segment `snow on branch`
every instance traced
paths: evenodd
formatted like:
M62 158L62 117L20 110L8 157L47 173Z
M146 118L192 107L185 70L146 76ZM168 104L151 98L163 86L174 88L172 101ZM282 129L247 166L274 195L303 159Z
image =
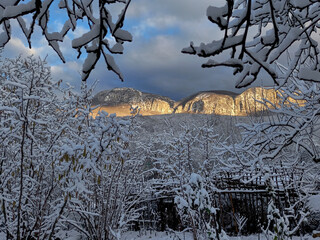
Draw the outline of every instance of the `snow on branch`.
M320 26L319 23L320 4L318 1L300 0L281 0L277 1L271 0L240 0L236 1L230 0L226 0L224 7L209 6L207 10L207 16L210 21L218 26L223 35L221 39L215 39L210 43L202 43L198 46L194 46L192 41L189 47L183 49L182 53L197 55L206 58L216 58L219 54L219 59L222 64L217 64L211 59L201 67L207 67L228 66L234 68L234 74L238 76L236 83L237 88L248 86L256 80L262 69L273 79L275 85L281 85L287 82L290 77L299 77L296 75L302 65L306 65L313 71L319 71L320 67L319 60L319 50L317 42L317 31ZM295 57L287 59L287 65L290 66L285 73L279 74L276 73L276 61L285 61L288 52ZM239 60L243 63L241 67L237 64L228 64ZM303 74L303 79L310 79ZM221 61L222 56L225 60Z
M17 20L21 29L27 40L31 49L32 43L31 38L34 32L35 26L39 26L49 45L58 55L61 61L65 62L64 55L60 48L60 43L64 42L66 34L70 31L76 31L78 20L83 20L87 23L89 30L80 36L72 40L72 47L78 51L80 57L84 48L87 56L83 66L82 80L84 81L88 78L91 71L93 70L101 55L109 57L108 53L115 54L123 54L123 42L132 42L132 35L128 32L122 29L126 13L131 1L132 0L122 0L102 1L94 0L90 1L82 0L60 0L58 7L66 13L67 18L59 32L49 32L48 25L51 17L50 12L54 0L31 0L26 3L19 1L1 1L0 6L0 26L2 29L0 36L0 47L4 47L11 39L11 20ZM121 13L113 21L111 12L109 10L112 4L124 5ZM118 68L112 67L108 63L107 68L117 74L122 81L123 79ZM107 36L109 33L117 43L113 46L110 46ZM31 22L26 20L27 15L32 17Z

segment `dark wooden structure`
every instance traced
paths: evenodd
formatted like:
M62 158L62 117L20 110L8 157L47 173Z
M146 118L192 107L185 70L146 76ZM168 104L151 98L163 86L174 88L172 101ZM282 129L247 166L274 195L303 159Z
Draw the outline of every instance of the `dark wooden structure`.
M248 219L241 233L248 234L261 232L261 227L266 226L267 222L267 210L271 195L265 179L262 175L260 171L221 171L211 178L216 188L208 190L214 206L219 209L217 214L218 220L222 228L230 234L237 234L238 228L235 219L236 214ZM145 209L143 212L142 217L138 224L140 228L150 228L162 231L169 229L180 230L188 226L183 226L180 220L174 204L175 190L179 185L157 184L154 187L155 190L145 202ZM298 192L302 181L304 170L297 168L293 169L279 168L271 168L269 175L273 183L273 188L276 196L275 203L279 210L283 211L295 203L299 200L299 196ZM166 185L166 188L161 187Z
M247 234L261 232L261 228L267 224L267 212L268 204L271 198L270 189L260 171L251 172L247 171L238 171L232 172L222 171L216 176L214 178L216 188L212 193L215 206L219 208L219 221L223 229L230 233L237 233L238 229L235 220L235 213L248 219L247 222L242 231ZM275 203L278 209L282 211L299 201L299 195L297 191L299 191L303 176L304 170L297 168L293 169L279 168L270 168L269 178L272 179L274 192L276 196Z

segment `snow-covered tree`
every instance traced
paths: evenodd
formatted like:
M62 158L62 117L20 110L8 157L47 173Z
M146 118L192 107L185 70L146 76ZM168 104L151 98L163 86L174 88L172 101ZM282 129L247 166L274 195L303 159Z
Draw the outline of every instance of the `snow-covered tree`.
M207 17L211 22L219 27L223 36L221 39L216 39L209 43L201 43L198 47L191 42L190 46L182 50L183 53L194 54L204 58L211 58L201 66L205 68L224 66L234 68L234 72L238 77L236 83L236 87L241 88L249 85L256 80L259 73L264 72L272 79L275 85L281 85L287 82L289 78L298 73L301 79L309 81L318 81L320 77L319 52L317 36L317 32L319 28L319 21L320 5L319 1L303 0L226 0L224 6L209 6L207 10ZM288 69L283 73L276 70L277 65L281 64L286 59L288 59ZM306 61L311 62L308 67L303 66ZM291 52L293 57L286 53ZM218 58L219 55L219 60L213 60Z
M41 239L66 238L68 234L86 236L90 239L120 239L121 231L126 228L127 224L139 216L135 206L147 188L140 185L142 177L141 162L135 159L131 159L128 151L130 136L131 120L121 120L112 115L102 112L95 120L90 116L92 91L87 89L84 82L80 94L74 92L70 89L64 89L60 88L61 81L53 83L50 78L50 69L44 61L32 57L24 58L20 57L16 59L7 59L1 63L0 78L0 95L2 100L0 106L0 202L2 209L0 213L0 233L8 238L24 239L35 238Z
M213 205L211 193L214 188L213 177L212 179L213 168L216 166L213 146L217 136L217 131L215 128L215 120L208 117L205 125L199 126L185 122L181 122L178 127L171 128L166 132L150 138L142 149L147 159L150 166L155 173L152 177L158 189L155 196L169 195L173 194L177 211L182 221L182 226L192 229L194 239L227 239L226 235L221 229L219 220L216 216L216 209ZM169 126L171 122L166 122Z
M44 234L48 236L54 228L54 223L60 216L60 212L65 206L64 197L56 192L59 187L57 183L54 169L55 163L59 159L56 147L58 139L62 137L64 132L68 127L61 122L65 117L70 116L70 110L65 108L65 102L58 99L55 91L58 91L57 84L50 84L50 70L42 61L32 58L20 58L11 60L8 59L1 64L1 72L0 81L1 87L0 120L1 128L0 132L1 138L1 202L3 211L1 213L1 231L6 232L8 239L14 236L19 239L34 235L35 230L40 237ZM51 215L50 219L46 219L46 215ZM55 209L50 208L55 204Z
M181 181L184 183L189 177L191 173L199 171L200 167L199 166L200 161L196 161L198 140L197 138L199 135L199 129L195 126L189 126L184 122L180 123L181 131L176 131L173 129L169 129L169 131L163 134L163 136L156 140L163 142L160 144L154 142L155 146L157 146L157 153L158 157L154 159L162 174L165 178L174 179L174 181Z
M242 129L242 138L241 142L229 148L230 151L237 152L236 161L241 159L240 164L249 168L253 166L258 162L262 167L264 163L276 162L280 165L290 163L294 164L298 161L303 162L312 160L319 163L319 152L318 148L319 142L319 113L320 109L319 100L320 87L318 83L308 82L294 78L290 78L287 84L282 87L278 92L279 103L266 102L266 105L272 105L269 116L265 116L261 118L256 122L252 122L248 124L238 124Z
M232 145L223 142L219 143L220 147L219 156L231 172L232 169L243 169L242 172L251 172L252 179L245 181L248 182L253 181L259 177L264 176L270 191L270 196L271 200L268 207L269 225L266 232L271 240L275 235L279 238L285 239L297 233L308 215L308 211L306 208L306 201L309 195L316 187L313 181L318 173L318 169L317 165L319 157L318 149L319 141L319 84L317 83L300 80L292 76L288 81L278 92L279 103L273 103L266 101L266 105L273 105L269 115L263 116L254 122L238 124L242 129L242 140ZM272 177L277 179L277 191L283 191L285 194L281 202L275 192ZM298 196L293 198L289 196L293 191ZM280 173L288 176L277 176Z
M36 27L40 28L47 41L49 46L55 51L63 62L65 62L65 58L59 47L59 43L64 42L69 31L75 31L79 28L83 29L83 22L86 22L87 31L79 37L72 39L72 47L79 52L78 58L82 54L82 50L86 50L87 56L83 66L82 80L86 80L102 55L106 63L108 69L114 72L123 80L121 73L114 60L112 54L119 54L123 53L123 43L127 41L132 41L132 37L130 33L122 29L124 23L125 15L131 0L109 0L105 1L97 0L90 1L84 0L60 0L58 7L62 10L59 14L61 19L65 21L61 28L57 31L53 32L49 29L49 25L55 6L56 1L50 0L43 0L19 1L6 0L0 2L0 25L2 28L0 35L0 47L4 47L10 40L12 31L12 20L17 21L23 32L31 49L32 40L32 36ZM122 10L118 16L114 16L115 12L111 5L122 6ZM114 39L116 43L112 45L108 39L110 37Z
M118 120L115 115L109 116L107 113L103 112L93 120L89 121L88 126L83 128L81 136L85 141L80 142L84 147L83 153L81 148L79 153L75 152L76 160L78 163L76 174L71 181L75 183L76 189L72 190L72 209L74 217L65 219L68 223L75 227L87 237L91 239L121 239L121 234L128 224L139 217L139 213L136 207L147 189L146 185L141 185L143 177L142 161L139 159L132 159L129 150L130 132L129 134L130 120Z
M300 0L281 0L277 1L269 0L227 0L223 6L210 6L207 10L207 17L211 22L219 27L222 33L221 39L215 39L210 43L196 46L191 42L190 46L182 50L183 53L192 54L205 58L211 58L202 67L232 67L237 78L236 87L241 88L249 85L255 81L260 73L265 73L263 77L269 76L277 87L279 102L275 103L264 101L265 105L271 107L269 116L263 116L248 124L241 124L242 132L242 138L234 144L218 143L219 156L227 168L240 168L257 174L253 178L266 174L265 169L273 165L277 165L281 168L286 169L302 168L306 171L310 171L306 166L319 162L319 81L320 77L319 52L317 36L320 6L318 1ZM308 179L302 179L303 183L295 188L299 193L300 200L296 205L303 204L307 195L306 187ZM297 228L303 218L303 210L299 216L294 214L289 219L295 218ZM298 230L294 228L289 231Z

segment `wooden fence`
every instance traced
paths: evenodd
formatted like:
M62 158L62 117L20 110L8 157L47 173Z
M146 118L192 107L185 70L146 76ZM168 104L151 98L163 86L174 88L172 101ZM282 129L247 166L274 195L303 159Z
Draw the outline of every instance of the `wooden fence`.
M222 171L211 178L216 188L211 190L210 194L213 202L213 206L220 209L217 214L221 227L229 233L235 234L239 231L235 219L236 214L247 218L247 222L242 231L246 234L261 232L261 228L267 224L267 210L269 201L271 196L265 180L259 171L254 172L244 171L236 171L232 172ZM152 194L144 203L146 208L140 221L135 225L136 229L145 227L164 231L163 230L170 228L176 230L182 230L185 226L181 222L175 207L174 201L175 193L174 189L178 187L174 184L170 185L166 184L166 188L161 187L164 185L154 186L158 195ZM274 183L274 190L276 194L275 205L282 211L299 200L299 195L297 192L300 186L304 171L301 169L272 168L270 172L270 177Z

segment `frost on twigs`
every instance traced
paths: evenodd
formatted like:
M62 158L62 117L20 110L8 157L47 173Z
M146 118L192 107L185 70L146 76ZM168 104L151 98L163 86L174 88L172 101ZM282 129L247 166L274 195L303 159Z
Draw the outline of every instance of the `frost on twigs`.
M129 224L140 216L139 209L135 207L140 200L146 198L147 185L139 185L144 177L142 173L142 163L139 158L131 157L129 149L135 122L134 116L129 119L120 119L103 111L94 118L90 116L92 108L91 104L93 89L87 87L86 82L81 82L81 93L74 92L71 87L61 87L62 80L55 83L51 80L50 69L43 60L32 57L24 58L20 57L15 59L0 60L0 202L1 207L0 216L0 239L66 239L66 233L77 236L82 239L121 239L121 233L126 230Z
M87 56L83 66L82 80L86 80L102 55L109 56L104 58L108 69L116 73L122 81L123 79L118 67L115 63L113 59L108 53L119 54L123 54L123 43L127 41L132 41L132 35L128 32L122 29L123 24L125 19L125 15L131 0L124 0L102 1L94 0L90 1L84 0L60 0L58 7L65 12L66 20L58 32L49 32L48 25L51 17L50 14L54 0L32 0L26 3L19 1L1 1L0 6L0 26L1 30L0 37L0 47L4 47L10 40L12 31L11 26L12 20L17 20L21 29L27 40L31 49L31 38L34 32L35 26L39 26L49 45L58 55L61 60L65 63L65 58L59 44L64 42L65 37L70 30L74 32L77 28L78 21L87 23L89 30L80 36L72 40L72 47L78 51L78 59L81 55L84 48ZM122 5L123 9L117 17L113 19L112 14L109 10L112 4ZM115 40L115 45L110 44L107 38L107 35ZM27 18L31 15L31 21Z
M191 42L189 47L184 48L181 52L207 58L219 58L219 64L211 59L206 63L201 66L206 68L210 67L225 66L234 68L234 74L237 75L236 87L239 88L247 86L254 82L262 71L267 73L273 81L275 85L281 85L287 82L289 78L293 76L299 72L301 66L307 64L309 69L319 72L320 67L319 62L319 51L318 44L316 39L319 26L320 14L320 5L319 1L300 0L281 0L277 1L269 0L226 0L224 7L209 6L207 10L207 16L210 21L218 26L221 32L223 37L219 39L215 39L210 43L201 43L198 47ZM288 67L286 71L277 71L277 66L278 62L284 62L287 57ZM294 57L287 56L288 51ZM308 76L306 79L311 80Z

